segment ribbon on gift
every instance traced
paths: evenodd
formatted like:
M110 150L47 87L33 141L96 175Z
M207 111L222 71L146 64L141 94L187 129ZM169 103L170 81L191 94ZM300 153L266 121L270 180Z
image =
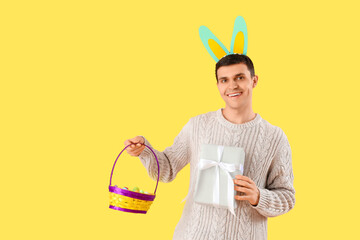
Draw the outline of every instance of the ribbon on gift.
M227 182L228 189L227 190L228 194L227 198L228 200L227 205L230 212L235 216L234 205L234 197L232 193L234 192L234 183L232 178L230 174L230 172L235 172L237 169L235 164L232 164L221 162L224 149L224 146L218 146L217 150L218 160L218 161L213 160L209 159L205 159L201 158L198 164L198 167L199 171L207 169L212 167L216 167L216 172L214 189L213 194L213 205L215 206L219 205L220 194L219 183L219 177L220 179L219 173L220 169L224 171L226 173L228 181ZM239 169L243 171L243 167L240 163ZM185 199L183 201L187 199L189 195L187 195ZM196 188L195 191L196 193Z

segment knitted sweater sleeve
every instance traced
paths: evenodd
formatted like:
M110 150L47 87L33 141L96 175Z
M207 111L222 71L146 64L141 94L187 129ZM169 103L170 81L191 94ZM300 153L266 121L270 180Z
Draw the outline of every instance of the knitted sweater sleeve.
M162 182L170 182L174 180L178 172L187 165L190 161L190 150L189 150L192 131L193 126L193 122L192 117L175 138L172 146L168 147L162 152L157 150L152 147L148 140L144 136L145 144L147 145L154 151L158 159L160 168L160 175L159 180ZM147 170L150 177L155 180L157 179L158 171L158 167L154 156L150 149L146 147L139 156L138 156L144 166Z
M280 141L279 147L271 163L268 175L267 180L266 188L258 188L260 192L260 197L258 205L252 207L258 211L262 215L266 217L273 217L281 215L289 211L294 207L295 201L295 190L293 186L293 182L294 178L292 168L292 155L290 146L287 138L284 132L282 132L282 137Z

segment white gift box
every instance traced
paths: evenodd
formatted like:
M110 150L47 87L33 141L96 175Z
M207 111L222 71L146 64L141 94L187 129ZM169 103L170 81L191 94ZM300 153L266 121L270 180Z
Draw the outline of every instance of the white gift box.
M234 189L234 184L233 180L237 174L242 176L245 157L245 151L240 147L225 146L209 144L202 144L201 146L200 159L198 165L198 172L195 192L194 201L198 203L210 205L217 207L228 208L234 215L234 209L238 206L234 198L236 192Z

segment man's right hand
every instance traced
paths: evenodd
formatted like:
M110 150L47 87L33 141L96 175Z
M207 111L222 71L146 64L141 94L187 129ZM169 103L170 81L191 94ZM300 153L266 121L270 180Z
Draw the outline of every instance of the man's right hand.
M139 136L136 136L136 137L129 139L124 142L125 146L132 144L127 148L126 149L128 154L129 154L136 157L140 155L145 148L146 146L144 145L145 141L143 137Z

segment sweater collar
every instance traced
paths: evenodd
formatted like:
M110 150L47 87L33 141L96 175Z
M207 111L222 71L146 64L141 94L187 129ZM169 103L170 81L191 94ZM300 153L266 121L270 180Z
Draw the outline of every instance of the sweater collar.
M232 129L236 130L243 129L255 126L256 125L260 122L262 118L261 117L258 113L256 113L256 117L254 119L244 123L240 124L235 124L229 121L224 117L222 112L223 108L221 108L216 111L216 116L220 123L229 128Z

